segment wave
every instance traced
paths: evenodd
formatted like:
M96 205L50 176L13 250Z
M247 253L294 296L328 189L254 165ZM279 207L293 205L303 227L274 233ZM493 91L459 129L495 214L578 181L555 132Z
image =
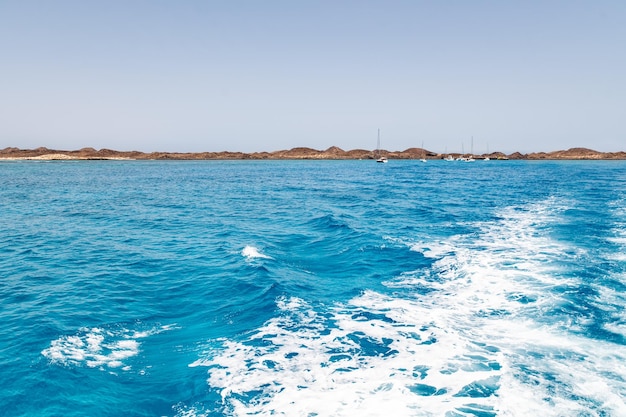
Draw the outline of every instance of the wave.
M325 232L332 230L342 230L340 229L350 230L350 227L347 223L336 216L331 214L326 214L310 219L307 224L314 230L321 230Z
M208 384L219 391L226 415L276 414L293 415L364 415L373 416L391 414L400 416L453 415L493 416L498 415L573 415L600 410L618 413L626 410L619 393L624 387L616 384L614 371L626 357L615 354L611 346L567 337L522 323L503 323L482 328L483 335L467 333L468 329L442 328L437 316L440 311L428 311L419 301L397 299L369 291L347 305L334 307L330 313L317 311L301 299L279 299L282 315L269 321L244 341L221 340L221 348L213 355L189 366L209 366Z
M297 297L281 298L276 302L280 313L242 339L220 339L209 353L189 366L208 366L208 386L221 394L222 412L228 415L269 414L300 415L379 415L416 416L439 415L477 416L516 415L625 415L626 382L621 371L626 357L611 341L593 339L576 330L587 319L556 314L568 298L563 291L580 283L566 274L564 262L580 255L576 249L551 238L549 231L567 205L554 198L544 202L507 208L498 214L498 221L475 224L477 232L456 236L432 246L412 244L412 250L421 251L435 259L430 269L404 273L385 284L396 292L386 295L369 289L347 303L330 306L311 304Z
M241 252L242 256L243 256L249 260L256 259L273 259L273 258L260 252L259 251L256 247L248 245L247 244Z

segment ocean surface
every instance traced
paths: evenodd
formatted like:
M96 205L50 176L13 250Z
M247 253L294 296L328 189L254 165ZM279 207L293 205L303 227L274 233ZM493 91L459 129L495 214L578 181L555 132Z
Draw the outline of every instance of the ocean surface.
M472 163L437 161L395 161L384 164L365 161L126 161L0 162L0 416L447 416L626 416L626 161L477 161Z

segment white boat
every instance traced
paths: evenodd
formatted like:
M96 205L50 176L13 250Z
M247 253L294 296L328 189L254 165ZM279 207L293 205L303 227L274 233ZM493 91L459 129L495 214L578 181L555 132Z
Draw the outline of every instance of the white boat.
M464 143L462 143L462 148L461 155L460 155L455 159L456 161L467 162L468 157L465 157L464 147Z
M469 158L468 156L465 160L465 162L475 162L473 151L473 135L471 138L471 148Z
M424 162L428 162L427 161L425 157L425 154L424 145L422 141L422 159L421 157L420 161L426 163Z
M452 155L448 155L444 160L449 162L454 161L454 157L453 159Z
M378 163L387 163L388 161L388 159L384 156L380 156L380 129L378 129L377 147L376 152L376 156L378 156L377 160L375 161Z

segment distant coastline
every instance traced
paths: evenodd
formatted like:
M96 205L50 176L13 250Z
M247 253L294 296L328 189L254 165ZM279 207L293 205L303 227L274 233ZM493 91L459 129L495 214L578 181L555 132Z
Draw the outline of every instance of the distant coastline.
M345 160L376 159L375 155L385 156L390 159L443 159L450 155L454 158L471 156L476 159L505 160L626 160L626 152L601 152L585 148L573 148L550 152L541 152L524 154L517 152L508 155L501 152L494 152L483 154L437 153L420 148L410 148L403 151L388 151L384 150L376 151L361 149L357 149L346 151L334 146L324 150L319 150L303 147L298 147L287 150L248 153L223 151L224 152L198 152L192 153L121 151L106 149L83 148L79 150L70 151L49 149L44 147L33 149L22 149L11 147L0 150L0 160Z

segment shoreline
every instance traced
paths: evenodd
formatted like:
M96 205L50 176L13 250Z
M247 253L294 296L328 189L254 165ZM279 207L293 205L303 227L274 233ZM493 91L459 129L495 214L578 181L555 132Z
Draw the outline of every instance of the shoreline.
M345 151L337 147L333 147L323 150L302 147L270 152L259 152L249 153L224 151L220 152L198 152L194 153L160 152L119 151L107 149L96 150L92 148L87 148L71 151L50 149L43 147L35 149L22 149L11 147L0 150L0 160L42 160L46 161L63 160L349 160L376 159L380 156L384 156L390 159L399 159L414 160L425 159L434 160L443 159L449 156L453 158L464 157L472 157L478 160L489 158L491 160L626 160L626 152L601 152L586 148L573 148L550 152L542 152L523 154L516 152L508 155L501 152L492 152L487 154L451 153L440 154L420 148L412 148L402 151L389 151L385 150L375 151L360 149Z

